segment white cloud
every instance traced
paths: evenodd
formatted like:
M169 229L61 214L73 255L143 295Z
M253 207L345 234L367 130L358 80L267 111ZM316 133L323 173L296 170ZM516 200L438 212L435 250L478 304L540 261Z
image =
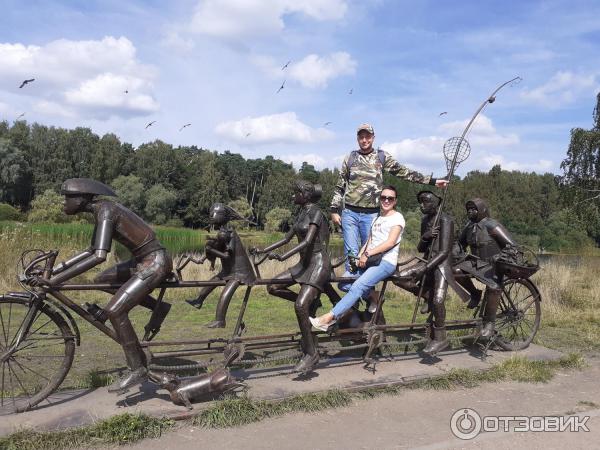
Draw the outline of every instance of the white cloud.
M53 41L43 46L4 43L0 45L0 76L20 82L23 78L35 78L35 82L25 87L19 94L26 95L34 95L39 99L38 110L50 110L77 111L85 107L87 118L104 118L111 115L144 115L154 112L158 109L158 104L152 96L153 85L152 83L157 71L152 67L141 64L136 57L136 50L131 41L124 37L116 38L108 36L100 40L75 41L64 39Z
M495 154L485 154L479 158L480 163L476 166L486 169L490 169L495 165L500 165L503 170L516 171L531 171L541 173L551 171L554 167L553 161L543 159L533 162L524 162L508 161L503 155Z
M526 90L521 93L521 97L527 101L551 108L559 108L567 104L572 103L582 96L587 95L594 95L600 87L595 74L578 74L568 71L560 71L555 74L544 84L536 88L530 90Z
M326 87L328 82L332 79L344 75L350 75L355 73L357 63L347 52L336 52L327 56L321 57L315 54L308 55L302 60L297 63L291 64L288 69L290 78L295 80L304 86L310 88L321 88Z
M92 108L105 108L108 110L114 110L119 109L123 114L127 113L132 115L149 113L158 111L158 104L150 95L142 93L152 88L148 81L137 78L130 78L126 76L109 73L103 73L92 79L82 82L77 89L68 90L65 94L66 101L71 105Z
M513 133L505 134L498 133L492 122L492 120L483 114L480 113L467 136L467 139L472 148L480 146L480 147L493 148L513 146L520 142L519 136ZM465 119L467 120L450 122L443 124L438 128L440 132L449 137L456 136L461 136L464 129L470 119Z
M41 100L33 104L33 109L34 111L50 117L60 116L70 118L76 117L75 111L71 108L66 107L58 103L51 101Z
M442 158L442 150L445 139L437 136L424 137L413 139L404 139L399 142L384 142L381 146L382 149L388 152L397 160L403 164L412 163L418 163L438 161Z
M323 128L313 128L305 124L299 120L294 112L285 112L285 113L256 117L247 117L241 120L224 122L217 125L214 131L220 136L242 144L262 144L285 143L291 144L304 143L311 143L333 137L333 133Z
M293 0L200 0L197 5L189 27L190 31L201 34L225 38L237 38L260 35L265 36L280 32L285 26L283 18L286 14L300 13L316 20L336 20L343 17L348 7L344 0L305 0L301 1Z

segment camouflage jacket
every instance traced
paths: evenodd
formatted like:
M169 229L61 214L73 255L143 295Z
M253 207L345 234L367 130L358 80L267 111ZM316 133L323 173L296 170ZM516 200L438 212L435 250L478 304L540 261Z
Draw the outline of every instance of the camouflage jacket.
M359 152L353 162L351 168L347 167L350 154L345 157L340 171L338 180L334 189L334 194L330 206L331 212L340 213L344 205L365 208L379 208L379 197L383 184L383 174L384 170L399 178L418 183L429 184L436 181L430 176L425 176L418 172L411 170L397 162L389 153L384 152L385 157L383 165L379 159L376 149L365 155Z

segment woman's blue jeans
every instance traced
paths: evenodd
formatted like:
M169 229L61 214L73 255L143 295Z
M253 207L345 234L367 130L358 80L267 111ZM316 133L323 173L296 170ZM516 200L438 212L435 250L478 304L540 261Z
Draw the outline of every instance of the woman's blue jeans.
M331 311L336 319L351 308L362 296L366 296L376 285L376 284L392 275L396 269L395 265L383 260L379 265L370 267L365 270L360 275L352 284L346 295L337 303ZM346 291L345 287L340 282L340 288Z

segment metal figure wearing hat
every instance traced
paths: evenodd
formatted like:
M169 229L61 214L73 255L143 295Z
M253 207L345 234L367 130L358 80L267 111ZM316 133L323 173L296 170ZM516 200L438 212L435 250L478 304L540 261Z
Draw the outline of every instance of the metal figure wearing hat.
M253 285L257 277L256 269L251 261L248 253L235 229L228 225L228 221L244 219L241 215L232 208L222 203L214 203L210 210L209 220L213 224L220 227L216 236L207 241L204 256L194 262L201 263L207 258L212 262L216 258L221 259L221 271L210 280L228 280L221 294L217 307L215 320L206 325L210 328L225 328L227 310L233 295L240 284ZM215 288L214 286L206 286L201 289L197 298L187 302L198 309L202 307L204 301ZM187 264L188 260L179 265L178 271Z
M426 308L421 312L431 312L430 320L433 326L432 331L433 336L422 352L432 356L443 350L449 345L445 325L446 308L444 303L449 285L461 290L454 279L450 259L454 241L454 219L445 213L440 213L438 225L434 227L435 218L442 198L430 191L421 191L416 195L423 215L421 225L421 238L418 245L418 251L423 252L426 262L420 262L399 272L394 283L418 296L420 291L427 303ZM424 278L422 287L414 282Z
M113 238L131 251L133 258L101 273L95 280L99 282L124 282L103 310L96 306L92 311L99 321L109 319L123 349L129 370L122 378L109 387L109 392L120 392L147 379L148 374L146 358L134 329L128 317L129 311L138 304L145 303L149 306L155 300L149 296L153 289L168 277L172 269L171 259L156 237L154 231L137 215L120 204L108 200L96 199L97 195L116 196L113 190L98 181L82 178L67 179L62 185L61 192L65 195L64 212L70 215L88 211L94 215L95 223L91 247L79 254L55 267L51 279L46 281L50 286L62 283L80 274L105 261L110 250Z
M496 312L502 293L502 274L496 271L493 258L500 254L505 247L517 245L506 228L496 220L490 217L489 208L482 199L476 198L468 201L465 205L469 221L462 231L458 241L462 250L470 249L471 255L477 258L465 258L454 267L455 271L469 273L486 285L485 295L485 307L481 337L488 338L494 334L494 325L496 317ZM481 291L474 286L470 278L460 277L459 282L471 295L471 300L467 308L477 308L481 298Z
M274 279L292 279L301 286L298 295L288 288L294 283L275 283L268 285L268 293L284 299L295 302L295 311L302 336L301 344L304 355L293 371L304 373L311 371L319 361L318 351L311 330L310 315L314 316L316 309L320 305L319 298L321 292L337 295L329 283L332 271L328 250L329 234L328 221L316 204L321 195L321 186L300 179L295 186L294 203L302 207L291 230L287 233L283 239L261 250L253 249L257 253L269 253L269 259L283 261L300 252L300 261L294 266L274 277ZM270 253L291 241L295 235L298 240L298 244L282 255Z

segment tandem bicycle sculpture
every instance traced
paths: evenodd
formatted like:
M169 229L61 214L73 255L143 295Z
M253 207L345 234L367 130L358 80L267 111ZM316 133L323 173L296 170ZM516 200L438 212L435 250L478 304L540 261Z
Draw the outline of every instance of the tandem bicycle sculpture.
M70 369L82 338L76 318L86 321L99 331L117 342L119 338L114 329L97 318L95 314L68 297L70 291L116 291L121 285L113 283L70 283L32 288L28 283L37 277L50 275L59 252L29 251L23 256L20 280L26 291L0 295L0 411L4 413L27 411L42 402L60 386ZM141 341L147 357L151 380L168 389L174 401L191 407L190 401L199 393L223 392L239 385L228 373L228 367L286 360L306 356L302 333L294 332L250 337L244 332L253 325L245 323L244 316L254 286L294 284L294 278L259 279L247 285L234 329L229 338L199 339L190 338L178 341ZM377 351L393 346L426 344L434 337L432 312L424 322L381 324L378 319L382 312L386 289L395 279L384 280L376 312L366 321L348 320L346 329L342 326L328 332L310 332L317 351L323 358L334 343L345 343L345 346L336 346L334 351L364 350L362 357L366 363L373 363ZM496 322L496 333L490 342L505 350L525 349L532 341L539 327L541 315L541 295L529 277L539 266L499 260L498 264L505 272ZM185 281L170 273L169 279L156 286L158 303L162 302L169 290L182 288L226 287L228 280ZM470 320L446 320L447 331L462 330L455 339L463 340L476 338L480 334L485 297ZM174 365L161 365L160 360L166 358L188 358L201 355L219 358L218 369L199 377L179 378L173 372L214 367L216 363L203 361ZM268 257L268 253L251 257L256 268ZM398 265L400 269L420 259L414 258ZM347 278L333 277L327 282L348 281ZM178 346L176 350L158 351L162 347ZM418 297L413 317L417 317ZM462 277L473 277L465 272Z

